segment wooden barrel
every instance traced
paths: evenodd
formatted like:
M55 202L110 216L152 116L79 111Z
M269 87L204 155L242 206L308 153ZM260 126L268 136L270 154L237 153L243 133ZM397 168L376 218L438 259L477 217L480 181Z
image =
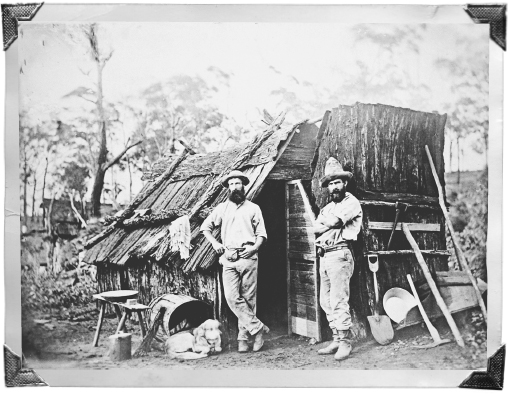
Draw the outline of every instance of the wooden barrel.
M151 301L149 305L147 316L148 323L150 327L162 305L166 308L163 321L162 330L167 335L171 335L184 329L197 327L206 320L213 317L212 312L212 307L206 303L186 295L170 294L165 294Z

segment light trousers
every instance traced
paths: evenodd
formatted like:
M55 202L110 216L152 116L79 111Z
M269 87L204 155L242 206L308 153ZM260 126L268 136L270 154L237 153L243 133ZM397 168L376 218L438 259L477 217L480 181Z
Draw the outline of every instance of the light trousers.
M231 310L238 317L238 330L239 328L238 340L248 340L248 334L255 335L264 325L256 316L257 279L258 269L258 261L257 254L248 259L240 259L235 262L223 261L223 283L226 301Z
M334 333L339 330L349 330L351 326L351 319L349 303L350 287L350 280L354 270L354 263L351 251L348 249L343 249L326 253L320 260L320 304L326 315L330 327Z

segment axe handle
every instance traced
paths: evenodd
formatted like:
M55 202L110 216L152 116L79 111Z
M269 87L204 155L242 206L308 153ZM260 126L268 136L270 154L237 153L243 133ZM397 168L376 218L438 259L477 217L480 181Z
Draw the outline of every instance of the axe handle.
M396 213L396 214L392 229L388 243L387 248L386 246L387 251L390 247L395 230L399 217L401 211L398 207Z

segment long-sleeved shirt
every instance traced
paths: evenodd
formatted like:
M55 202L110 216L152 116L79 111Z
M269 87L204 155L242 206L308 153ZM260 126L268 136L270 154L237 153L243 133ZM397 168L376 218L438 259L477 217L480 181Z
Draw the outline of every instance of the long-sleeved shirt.
M200 231L212 231L214 227L221 226L221 234L222 244L227 248L240 248L244 242L249 242L255 243L257 237L262 237L267 238L265 226L261 210L258 205L248 200L244 200L239 206L227 199L227 201L219 204L205 220L200 227Z
M331 202L322 209L316 221L318 222L325 217L329 215L332 215L342 220L343 224L343 229L330 229L317 238L315 242L317 246L332 246L344 241L352 240L356 240L361 228L363 213L360 203L357 198L347 191L344 198L340 203Z

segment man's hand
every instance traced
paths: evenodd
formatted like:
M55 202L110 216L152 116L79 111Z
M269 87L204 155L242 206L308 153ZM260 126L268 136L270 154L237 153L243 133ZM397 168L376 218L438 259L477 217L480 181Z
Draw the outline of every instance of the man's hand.
M251 257L255 254L257 253L258 249L253 245L247 245L243 251L239 253L239 257L246 259L250 258Z
M217 254L221 255L225 252L225 248L224 248L223 244L217 241L216 241L212 243L212 247L213 247Z

